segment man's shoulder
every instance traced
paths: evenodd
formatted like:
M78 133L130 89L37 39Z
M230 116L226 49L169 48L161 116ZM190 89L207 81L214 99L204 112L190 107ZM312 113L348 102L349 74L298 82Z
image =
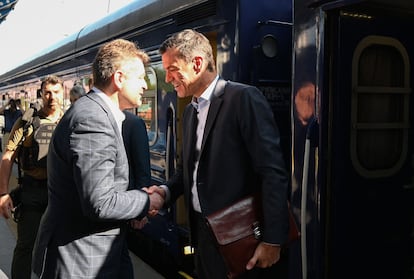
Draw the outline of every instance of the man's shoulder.
M242 89L252 88L251 89L256 88L253 86L248 84L229 80L226 84L226 89L228 88L241 90Z
M126 119L133 119L137 117L139 116L137 116L133 113L127 110L123 110L124 115L125 113Z
M145 124L144 120L142 118L135 114L128 111L123 111L126 117L122 124L125 128L126 130L127 131L131 133L134 132L140 133L143 128L146 132Z
M225 85L225 87L223 91L223 97L227 99L232 99L236 98L237 99L242 98L242 96L249 98L255 98L259 95L263 95L262 94L258 94L256 93L261 93L259 89L257 87L243 83L232 81L227 81Z
M124 111L125 117L125 121L129 121L137 123L139 123L143 122L143 119L139 116L129 111L124 110L123 113Z
M80 122L88 126L96 126L103 125L97 123L107 123L107 119L108 111L102 105L91 98L84 96L75 102L64 114L58 125L60 130L63 126L66 129L72 129L79 126Z
M95 97L97 96L89 96L89 94L94 95L94 93L90 93L76 101L65 114L70 113L75 115L76 116L81 116L100 113L98 112L103 111L101 112L105 111L104 107L100 101L101 100Z

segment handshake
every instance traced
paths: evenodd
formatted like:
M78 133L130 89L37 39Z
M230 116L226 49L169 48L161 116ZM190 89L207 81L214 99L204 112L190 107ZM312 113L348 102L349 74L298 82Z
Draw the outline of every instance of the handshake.
M147 216L149 217L153 217L158 214L159 211L164 205L166 197L166 193L165 190L158 186L154 185L148 188L143 186L142 190L148 193L150 202L149 210ZM148 223L148 219L149 218L145 217L139 220L138 219L130 220L130 224L132 228L137 229L141 229Z
M150 205L148 215L151 217L155 216L164 205L166 197L166 193L165 190L158 186L154 185L147 188L148 187L144 187L141 189L148 193L150 201Z

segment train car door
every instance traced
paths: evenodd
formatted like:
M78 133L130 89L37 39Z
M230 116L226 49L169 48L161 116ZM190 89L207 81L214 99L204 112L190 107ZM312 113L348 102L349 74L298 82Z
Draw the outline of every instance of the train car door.
M414 25L413 17L399 10L388 7L381 10L380 5L370 5L362 4L328 11L325 40L325 59L330 58L323 71L329 78L325 79L322 113L328 120L321 129L329 144L325 164L327 187L325 242L325 278L413 278L414 162L414 124L413 89L414 44L410 30Z

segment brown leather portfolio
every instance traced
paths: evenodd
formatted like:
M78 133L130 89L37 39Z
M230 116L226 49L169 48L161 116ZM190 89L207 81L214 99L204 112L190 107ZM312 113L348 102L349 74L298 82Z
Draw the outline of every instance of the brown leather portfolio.
M236 278L245 272L247 263L253 255L255 250L261 239L261 230L260 226L262 222L262 213L259 195L250 195L245 198L225 208L206 217L209 226L217 242L218 247L228 269L228 278ZM293 241L298 239L300 234L289 205L289 227L288 240L285 246Z

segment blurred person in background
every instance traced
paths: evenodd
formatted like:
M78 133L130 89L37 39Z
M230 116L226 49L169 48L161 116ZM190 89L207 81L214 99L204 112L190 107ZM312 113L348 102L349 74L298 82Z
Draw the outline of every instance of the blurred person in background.
M85 90L83 86L79 84L75 84L71 89L69 93L70 103L72 104L78 100L78 99L86 94Z
M19 162L18 166L23 171L21 194L21 201L19 219L17 225L17 239L13 257L11 274L13 279L27 279L31 278L31 272L32 252L40 221L48 202L47 175L47 156L50 137L57 123L63 115L62 106L64 89L62 80L56 76L48 76L41 83L41 95L43 106L38 110L28 109L22 117L18 118L10 133L10 136L3 154L0 166L0 216L4 216L6 219L11 217L11 214L16 205L16 200L12 200L9 191L9 182L13 164L17 156Z
M5 126L4 127L2 133L3 133L2 142L2 152L6 150L6 147L9 136L13 126L17 119L22 116L22 112L17 105L16 100L12 99L10 99L7 105L8 106L2 106L0 109L0 115L4 115ZM18 100L19 102L20 104L20 100Z

